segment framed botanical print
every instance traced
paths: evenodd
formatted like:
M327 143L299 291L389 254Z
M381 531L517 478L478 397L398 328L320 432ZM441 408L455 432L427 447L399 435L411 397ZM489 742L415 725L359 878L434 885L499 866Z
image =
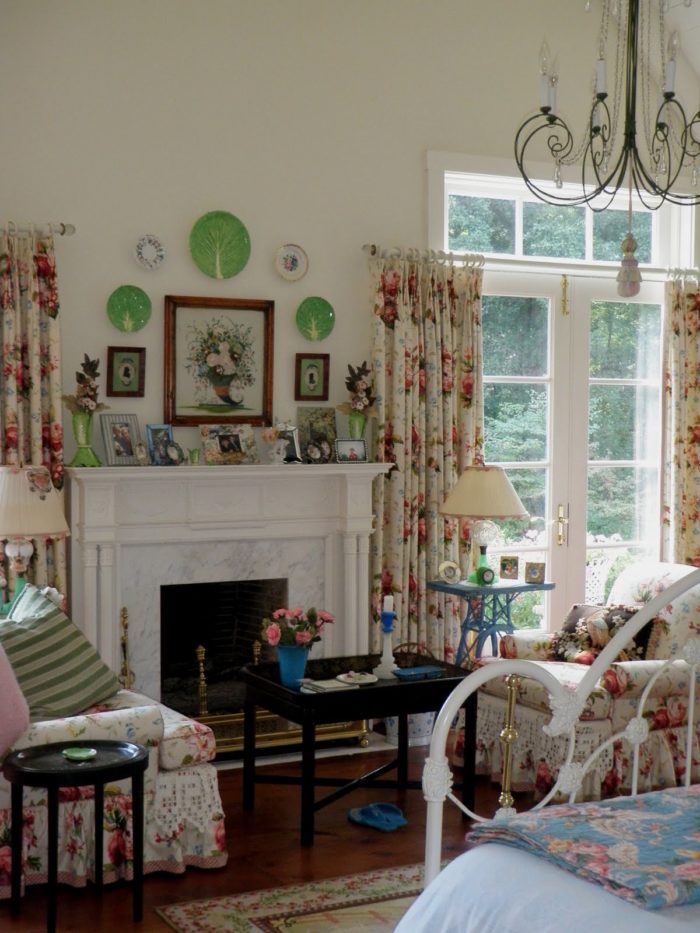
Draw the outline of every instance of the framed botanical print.
M100 424L106 453L107 465L115 466L138 465L137 447L141 442L139 425L136 415L128 414L101 413L100 418Z
M272 418L274 302L266 300L188 297L165 296L164 420L172 425L231 424L270 425Z
M144 397L145 391L145 371L146 349L142 347L107 347L107 378L106 395L114 397Z
M296 353L294 397L296 401L327 401L329 390L329 366L330 354L324 354Z
M259 463L259 458L254 433L251 425L226 424L218 425L202 424L200 430L205 463L212 465L221 464L243 464Z

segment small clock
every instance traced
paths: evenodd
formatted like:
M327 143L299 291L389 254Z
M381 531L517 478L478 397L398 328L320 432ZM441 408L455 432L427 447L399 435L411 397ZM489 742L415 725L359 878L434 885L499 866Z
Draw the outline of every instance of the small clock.
M476 574L477 583L482 586L488 586L493 584L495 579L495 574L491 567L477 567Z
M459 582L460 574L460 569L458 564L453 561L443 561L439 566L438 572L441 579L446 582L451 583Z

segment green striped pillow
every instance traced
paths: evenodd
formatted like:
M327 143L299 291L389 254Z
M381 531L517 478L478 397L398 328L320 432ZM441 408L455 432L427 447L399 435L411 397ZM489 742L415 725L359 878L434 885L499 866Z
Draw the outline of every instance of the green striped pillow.
M0 620L0 643L4 648L29 707L32 720L73 715L114 694L120 688L116 676L103 662L92 645L60 608L31 584L27 584L6 619Z

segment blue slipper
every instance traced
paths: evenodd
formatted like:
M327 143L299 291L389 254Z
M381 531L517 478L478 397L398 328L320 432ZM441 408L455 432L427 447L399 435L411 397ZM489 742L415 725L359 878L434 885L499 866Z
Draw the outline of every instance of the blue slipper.
M391 832L402 826L407 825L407 821L400 809L394 805L382 802L348 810L348 819L356 824L365 825L387 832Z

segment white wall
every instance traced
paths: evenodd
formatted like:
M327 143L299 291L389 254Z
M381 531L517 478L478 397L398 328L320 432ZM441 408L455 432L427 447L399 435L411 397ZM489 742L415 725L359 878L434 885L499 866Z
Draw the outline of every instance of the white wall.
M74 391L74 373L84 353L101 358L104 390L107 346L127 344L147 347L146 398L111 400L112 411L135 412L143 424L163 421L162 359L164 294L267 298L275 301L274 417L293 420L294 353L315 351L331 353L331 404L345 400L345 368L367 357L369 348L368 280L362 243L426 246L425 163L428 149L512 159L513 134L525 115L538 104L538 53L543 36L560 61L560 102L565 113L578 114L588 96L598 16L583 14L583 0L267 0L3 0L0 5L1 131L0 220L61 221L75 223L78 235L57 241L64 341L63 390ZM252 239L251 261L237 277L218 282L199 272L188 255L188 235L194 220L209 210L230 210L246 224ZM126 337L109 323L104 306L114 287L130 282L147 290L155 311L146 328ZM297 333L293 319L298 303L308 295L322 295L336 307L336 326L329 339L312 345ZM299 283L284 282L273 270L274 251L286 241L301 244L310 257L310 271ZM134 244L143 233L155 233L168 249L167 261L154 273L141 269L132 256ZM174 431L185 446L195 439L193 428ZM73 448L66 416L67 457Z

